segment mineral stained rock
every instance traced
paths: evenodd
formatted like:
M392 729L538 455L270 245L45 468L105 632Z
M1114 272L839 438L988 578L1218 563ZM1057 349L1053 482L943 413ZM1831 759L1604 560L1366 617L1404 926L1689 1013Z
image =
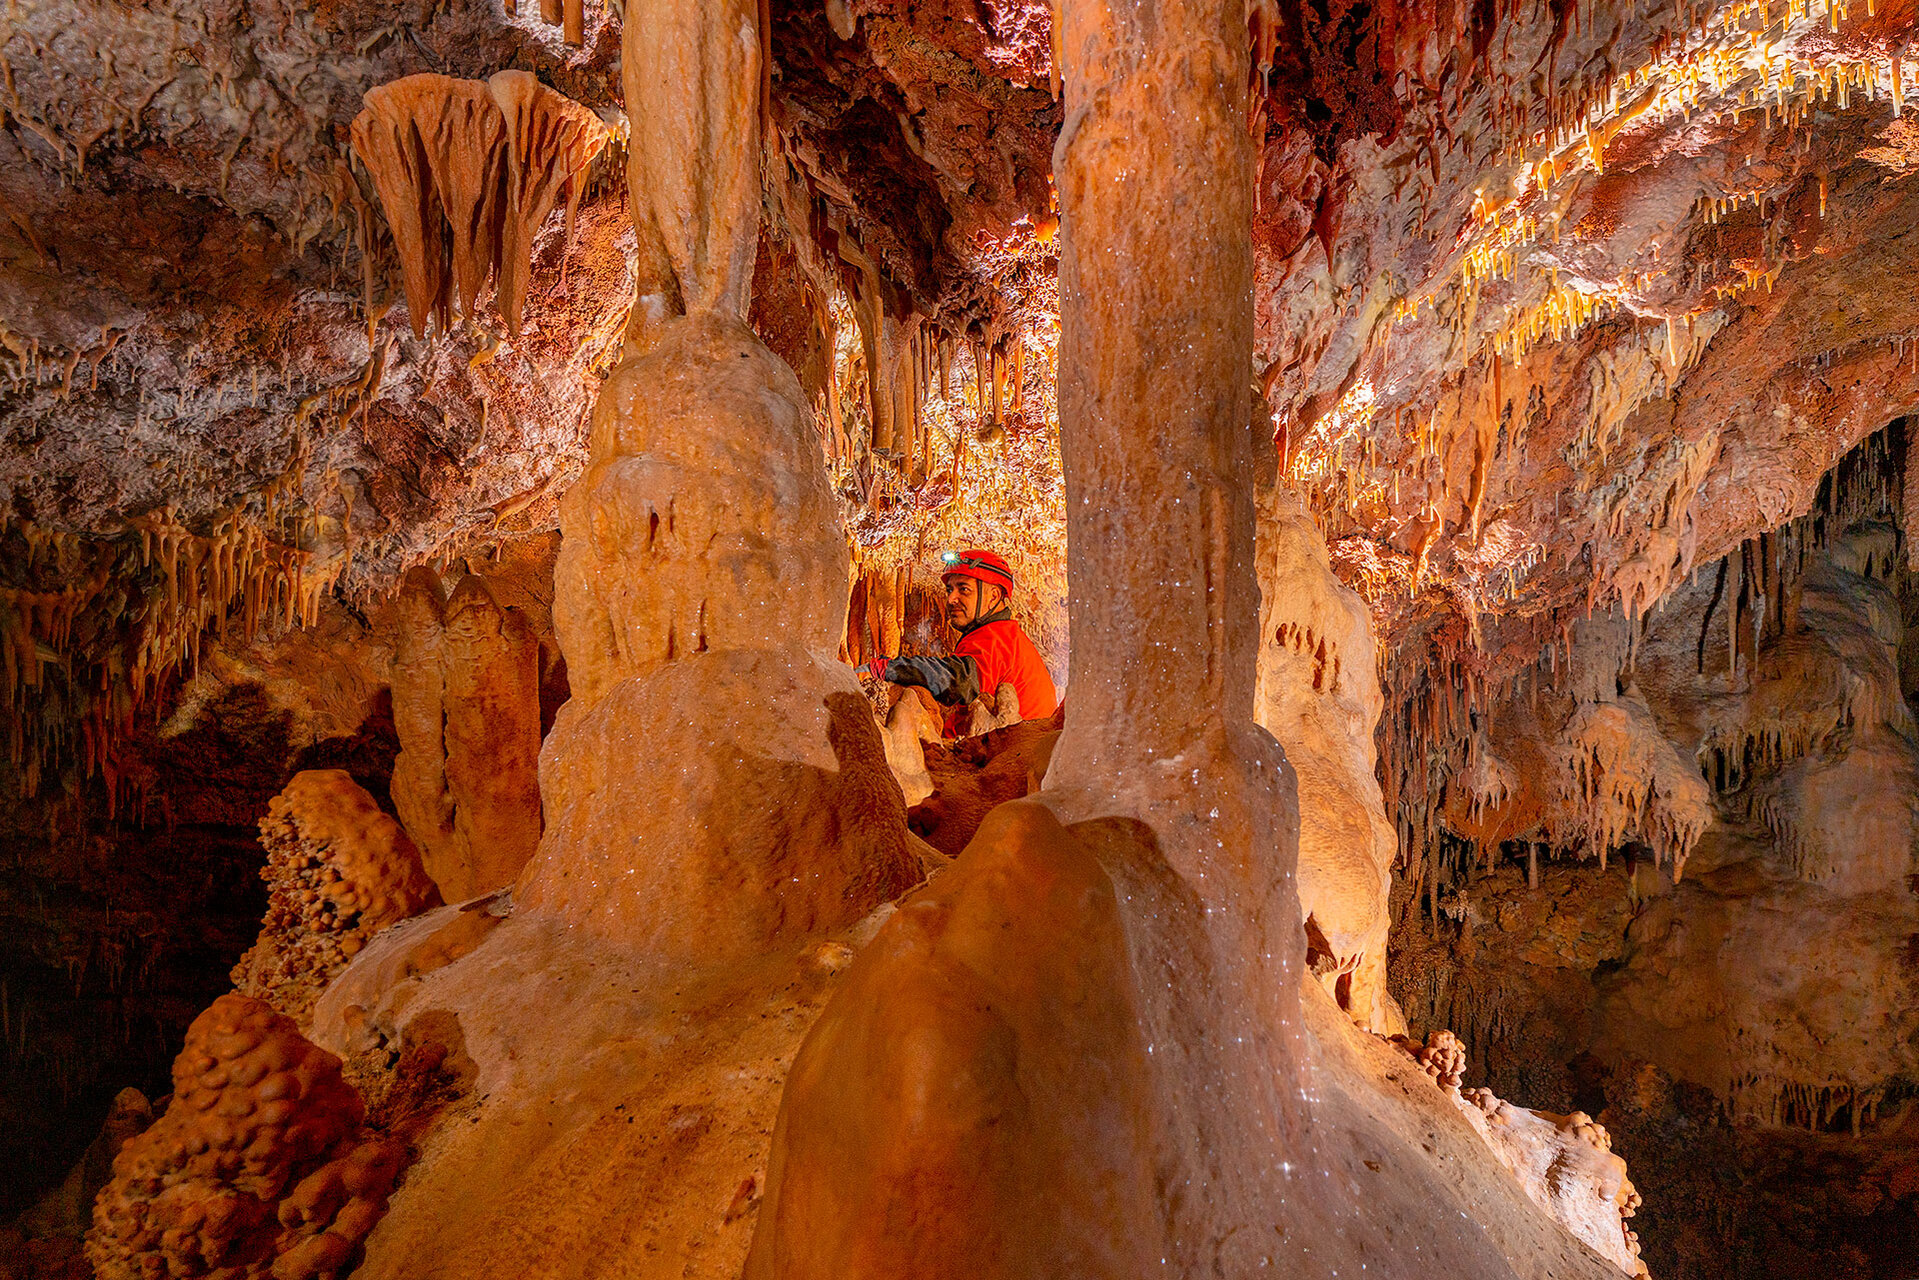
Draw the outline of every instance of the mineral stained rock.
M242 995L258 998L298 1023L305 1023L320 992L378 931L438 904L440 896L422 868L420 854L406 834L347 773L336 770L308 770L295 775L260 822L262 842L269 854L261 875L269 887L269 903L259 939L234 969L235 989Z
M435 572L422 567L407 575L396 606L393 693L394 719L402 749L394 767L393 798L396 811L420 846L426 866L446 901L462 901L497 889L515 880L539 843L542 821L537 775L542 716L540 643L522 610L500 606L480 574L463 575L448 599Z
M304 1040L290 1021L256 998L225 995L194 1022L174 1070L174 1100L158 1122L124 1146L114 1163L115 1175L96 1203L86 1253L102 1280L130 1280L152 1276L295 1280L344 1274L384 1211L402 1155L396 1145L363 1133L361 1098L341 1080L339 1059Z

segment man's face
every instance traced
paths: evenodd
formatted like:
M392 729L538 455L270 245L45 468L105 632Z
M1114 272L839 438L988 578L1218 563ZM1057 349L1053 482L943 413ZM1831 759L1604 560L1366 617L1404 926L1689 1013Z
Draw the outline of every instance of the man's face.
M947 622L955 628L967 625L992 607L992 602L982 596L997 596L997 590L987 588L970 576L956 574L946 578Z

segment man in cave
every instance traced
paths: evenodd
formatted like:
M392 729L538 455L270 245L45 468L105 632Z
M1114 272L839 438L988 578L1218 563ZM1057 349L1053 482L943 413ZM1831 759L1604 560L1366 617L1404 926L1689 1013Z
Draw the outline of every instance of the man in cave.
M990 551L971 549L945 553L942 579L947 595L947 621L960 635L951 657L915 656L890 659L884 666L884 679L897 684L924 687L948 710L943 731L948 738L957 735L966 706L982 696L991 698L1002 684L1011 683L1018 696L1021 719L1046 718L1058 708L1057 692L1049 672L1035 646L1011 614L1010 601L1014 580L1006 560Z

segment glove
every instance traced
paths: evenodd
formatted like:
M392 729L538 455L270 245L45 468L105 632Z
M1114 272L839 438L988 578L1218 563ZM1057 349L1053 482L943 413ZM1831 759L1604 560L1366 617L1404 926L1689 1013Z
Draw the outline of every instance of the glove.
M876 658L859 669L878 679L884 679L886 670L893 659Z
M953 679L951 671L940 659L924 656L893 658L885 667L884 677L887 681L906 686L925 687L938 701L952 689Z

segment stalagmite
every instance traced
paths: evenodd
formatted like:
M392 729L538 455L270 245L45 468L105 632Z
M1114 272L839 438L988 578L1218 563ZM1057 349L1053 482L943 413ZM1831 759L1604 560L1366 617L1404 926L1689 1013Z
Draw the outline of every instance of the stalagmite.
M460 859L455 865L431 869L445 899L456 902L492 891L513 881L533 854L542 830L537 771L540 745L539 642L521 611L498 606L480 577L469 574L448 597L440 645L446 785L453 802L454 844Z
M264 1276L299 1280L338 1275L385 1212L403 1154L397 1145L363 1130L364 1104L352 1086L342 1081L340 1060L305 1040L289 1020L258 999L229 994L195 1019L173 1069L173 1100L159 1123L126 1144L114 1162L115 1177L97 1200L86 1248L95 1275L106 1278Z
M438 573L422 566L410 571L403 581L395 606L396 641L391 692L394 722L400 747L391 778L391 795L397 816L424 856L428 874L437 880L436 870L459 865L453 827L453 802L446 783L444 683L440 650L444 623L445 597ZM441 896L457 902L449 884Z
M336 770L308 770L295 775L260 822L261 840L269 856L261 874L270 887L269 904L258 940L234 968L236 992L258 998L303 1026L310 1020L313 1001L353 955L381 930L439 903L439 895L423 869L418 851L401 828L347 774Z

